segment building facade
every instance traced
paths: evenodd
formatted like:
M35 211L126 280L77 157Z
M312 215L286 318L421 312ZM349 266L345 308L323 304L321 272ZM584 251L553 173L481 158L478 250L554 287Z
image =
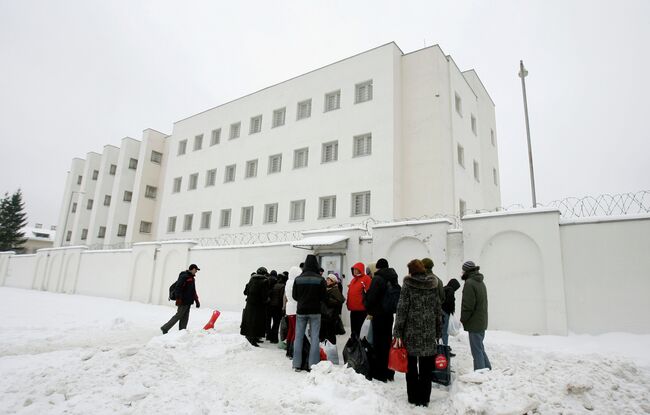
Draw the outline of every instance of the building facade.
M86 160L74 159L66 184L55 246L82 245L105 248L156 240L210 238L226 233L249 233L314 229L362 222L368 219L385 220L440 215L461 215L470 210L493 209L501 205L494 104L474 70L461 71L451 57L435 46L404 54L395 43L389 43L175 122L171 135L145 129L141 142L126 137L119 148L107 145L102 154L88 153Z

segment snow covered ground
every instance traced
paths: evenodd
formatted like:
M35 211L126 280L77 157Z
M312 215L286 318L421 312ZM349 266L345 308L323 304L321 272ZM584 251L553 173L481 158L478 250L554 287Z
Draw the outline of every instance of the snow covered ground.
M484 374L474 374L465 333L450 340L457 357L452 362L456 379L450 389L434 386L430 408L416 408L407 403L404 376L398 375L394 383L369 382L349 369L322 361L311 373L294 373L283 351L267 343L260 348L253 348L238 334L240 313L223 313L212 331L201 330L213 310L192 308L188 330L161 335L159 328L174 312L173 308L107 299L4 288L0 288L0 379L1 413L40 414L168 414L442 414L464 413L479 414L565 413L634 414L650 413L650 337L618 333L599 336L523 336L502 332L487 332L486 348L495 371Z

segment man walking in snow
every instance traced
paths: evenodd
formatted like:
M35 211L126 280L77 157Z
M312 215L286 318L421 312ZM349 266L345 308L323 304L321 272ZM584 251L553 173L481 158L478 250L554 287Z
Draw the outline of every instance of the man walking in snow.
M463 289L460 319L464 328L468 333L470 346L473 359L474 370L484 369L485 368L492 369L490 362L484 348L483 342L488 323L488 303L486 286L483 281L484 277L479 271L480 267L470 260L463 264L462 268L463 272L462 279L465 283Z
M200 304L195 285L195 278L196 272L200 270L196 264L191 264L187 270L180 273L175 286L175 295L177 310L176 314L165 324L161 328L162 333L165 334L179 321L179 330L186 329L188 323L191 304L195 303L198 309Z

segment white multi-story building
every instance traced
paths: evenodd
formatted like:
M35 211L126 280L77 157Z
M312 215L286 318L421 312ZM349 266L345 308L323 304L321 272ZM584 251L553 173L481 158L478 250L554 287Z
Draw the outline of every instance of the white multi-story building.
M170 136L146 129L142 141L124 138L121 147L106 146L103 154L88 153L86 160L74 159L65 188L56 245L118 246L123 243L170 239L207 238L226 233L259 232L313 229L361 222L367 219L384 220L445 214L458 215L467 210L494 209L500 205L500 194L494 104L474 70L462 72L437 45L406 54L394 43L389 43L267 88L176 122Z

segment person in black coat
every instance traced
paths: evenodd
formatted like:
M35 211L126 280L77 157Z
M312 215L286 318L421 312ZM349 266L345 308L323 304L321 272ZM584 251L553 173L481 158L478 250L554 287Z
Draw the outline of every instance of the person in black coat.
M455 313L455 292L460 288L460 284L458 280L453 277L447 284L444 288L445 299L442 305L443 316L442 335L442 340L444 345L448 345L448 327L450 316Z
M275 283L272 283L270 290L268 309L268 313L272 323L267 334L267 340L270 342L275 344L279 342L278 336L280 321L283 316L283 311L285 288L285 284L284 275L279 275ZM272 276L275 271L271 271L271 276ZM273 281L270 277L269 281Z
M387 311L384 307L384 299L386 295L388 282L398 286L398 275L394 269L390 268L386 259L382 258L376 262L376 270L369 289L366 294L365 301L366 308L371 319L373 338L373 345L375 353L375 358L371 365L371 371L370 376L375 379L385 382L394 379L394 371L388 369L388 359L392 338L392 331L394 318L392 312Z
M170 320L161 327L162 334L165 334L179 321L179 330L186 329L189 320L190 308L194 302L199 309L200 304L195 285L195 278L196 272L200 270L196 264L191 264L187 270L180 273L175 286L175 303L177 307L177 312Z
M327 293L326 299L321 304L321 318L320 341L329 340L332 344L336 345L336 334L338 321L340 318L341 307L345 300L338 287L338 280L334 274L329 274L326 279Z
M269 299L269 282L267 276L268 273L265 267L260 267L254 275L252 275L244 290L244 295L246 295L246 305L243 313L240 334L244 335L253 346L258 347L258 340L266 335L266 310Z

